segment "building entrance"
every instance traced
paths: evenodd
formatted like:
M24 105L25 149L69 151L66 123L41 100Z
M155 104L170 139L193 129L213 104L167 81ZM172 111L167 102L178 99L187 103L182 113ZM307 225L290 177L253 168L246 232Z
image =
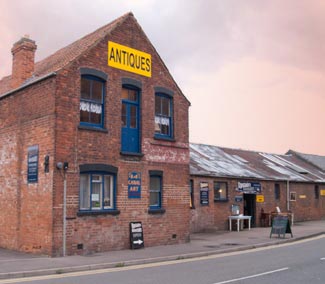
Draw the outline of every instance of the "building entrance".
M251 216L251 226L254 227L256 226L256 195L254 194L244 194L244 215L249 216ZM247 224L244 225L247 226Z

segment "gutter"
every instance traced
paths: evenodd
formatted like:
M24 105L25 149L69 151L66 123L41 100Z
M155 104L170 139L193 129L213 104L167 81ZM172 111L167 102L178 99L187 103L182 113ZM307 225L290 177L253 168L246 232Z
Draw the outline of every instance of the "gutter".
M0 100L6 97L24 89L35 84L52 77L57 75L57 73L55 72L51 72L34 80L28 81L24 84L17 88L5 93L2 95L0 95Z

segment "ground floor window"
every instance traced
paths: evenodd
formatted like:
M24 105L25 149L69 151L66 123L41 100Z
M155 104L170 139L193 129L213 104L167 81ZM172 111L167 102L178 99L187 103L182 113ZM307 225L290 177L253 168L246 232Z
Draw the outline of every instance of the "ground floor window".
M96 173L82 173L80 176L80 210L94 211L103 210L115 209L114 194L114 184L115 176L110 174Z
M149 198L149 208L152 209L161 209L162 207L162 172L160 171L151 171L149 172L150 178Z
M228 190L227 183L225 182L216 182L215 180L214 185L214 201L227 201L228 199Z

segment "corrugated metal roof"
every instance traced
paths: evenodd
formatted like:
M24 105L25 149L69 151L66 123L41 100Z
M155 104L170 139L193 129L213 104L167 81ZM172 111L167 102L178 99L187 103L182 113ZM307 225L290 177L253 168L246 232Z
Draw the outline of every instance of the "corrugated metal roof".
M302 182L325 182L325 174L319 171L317 168L293 155L282 155L258 152L245 150L225 148L210 145L190 143L190 171L191 175L196 175L222 177L233 177L266 180L286 180Z
M325 171L325 156L316 155L310 154L301 153L293 150L289 150L287 154L290 154L295 155L300 158L316 166L323 171Z

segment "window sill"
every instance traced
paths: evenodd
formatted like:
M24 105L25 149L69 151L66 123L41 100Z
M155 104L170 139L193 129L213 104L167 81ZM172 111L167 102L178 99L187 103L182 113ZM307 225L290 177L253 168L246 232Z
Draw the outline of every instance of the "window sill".
M173 138L169 137L165 136L167 137L156 135L154 137L155 140L161 140L166 141L175 142L177 141Z
M93 126L79 125L78 128L80 130L84 130L93 131L97 132L108 133L108 130L105 128L101 128Z
M148 212L148 214L163 214L167 211L166 210L161 208L159 209L150 209L149 207Z
M138 157L142 157L145 155L142 153L128 152L122 152L121 150L120 154L123 156L133 156Z
M90 211L78 211L77 216L89 216L106 215L114 215L112 216L118 215L120 214L120 210L115 209L113 210L102 210L94 211L96 210Z
M227 202L230 200L226 199L218 199L213 201L216 203L219 202Z

